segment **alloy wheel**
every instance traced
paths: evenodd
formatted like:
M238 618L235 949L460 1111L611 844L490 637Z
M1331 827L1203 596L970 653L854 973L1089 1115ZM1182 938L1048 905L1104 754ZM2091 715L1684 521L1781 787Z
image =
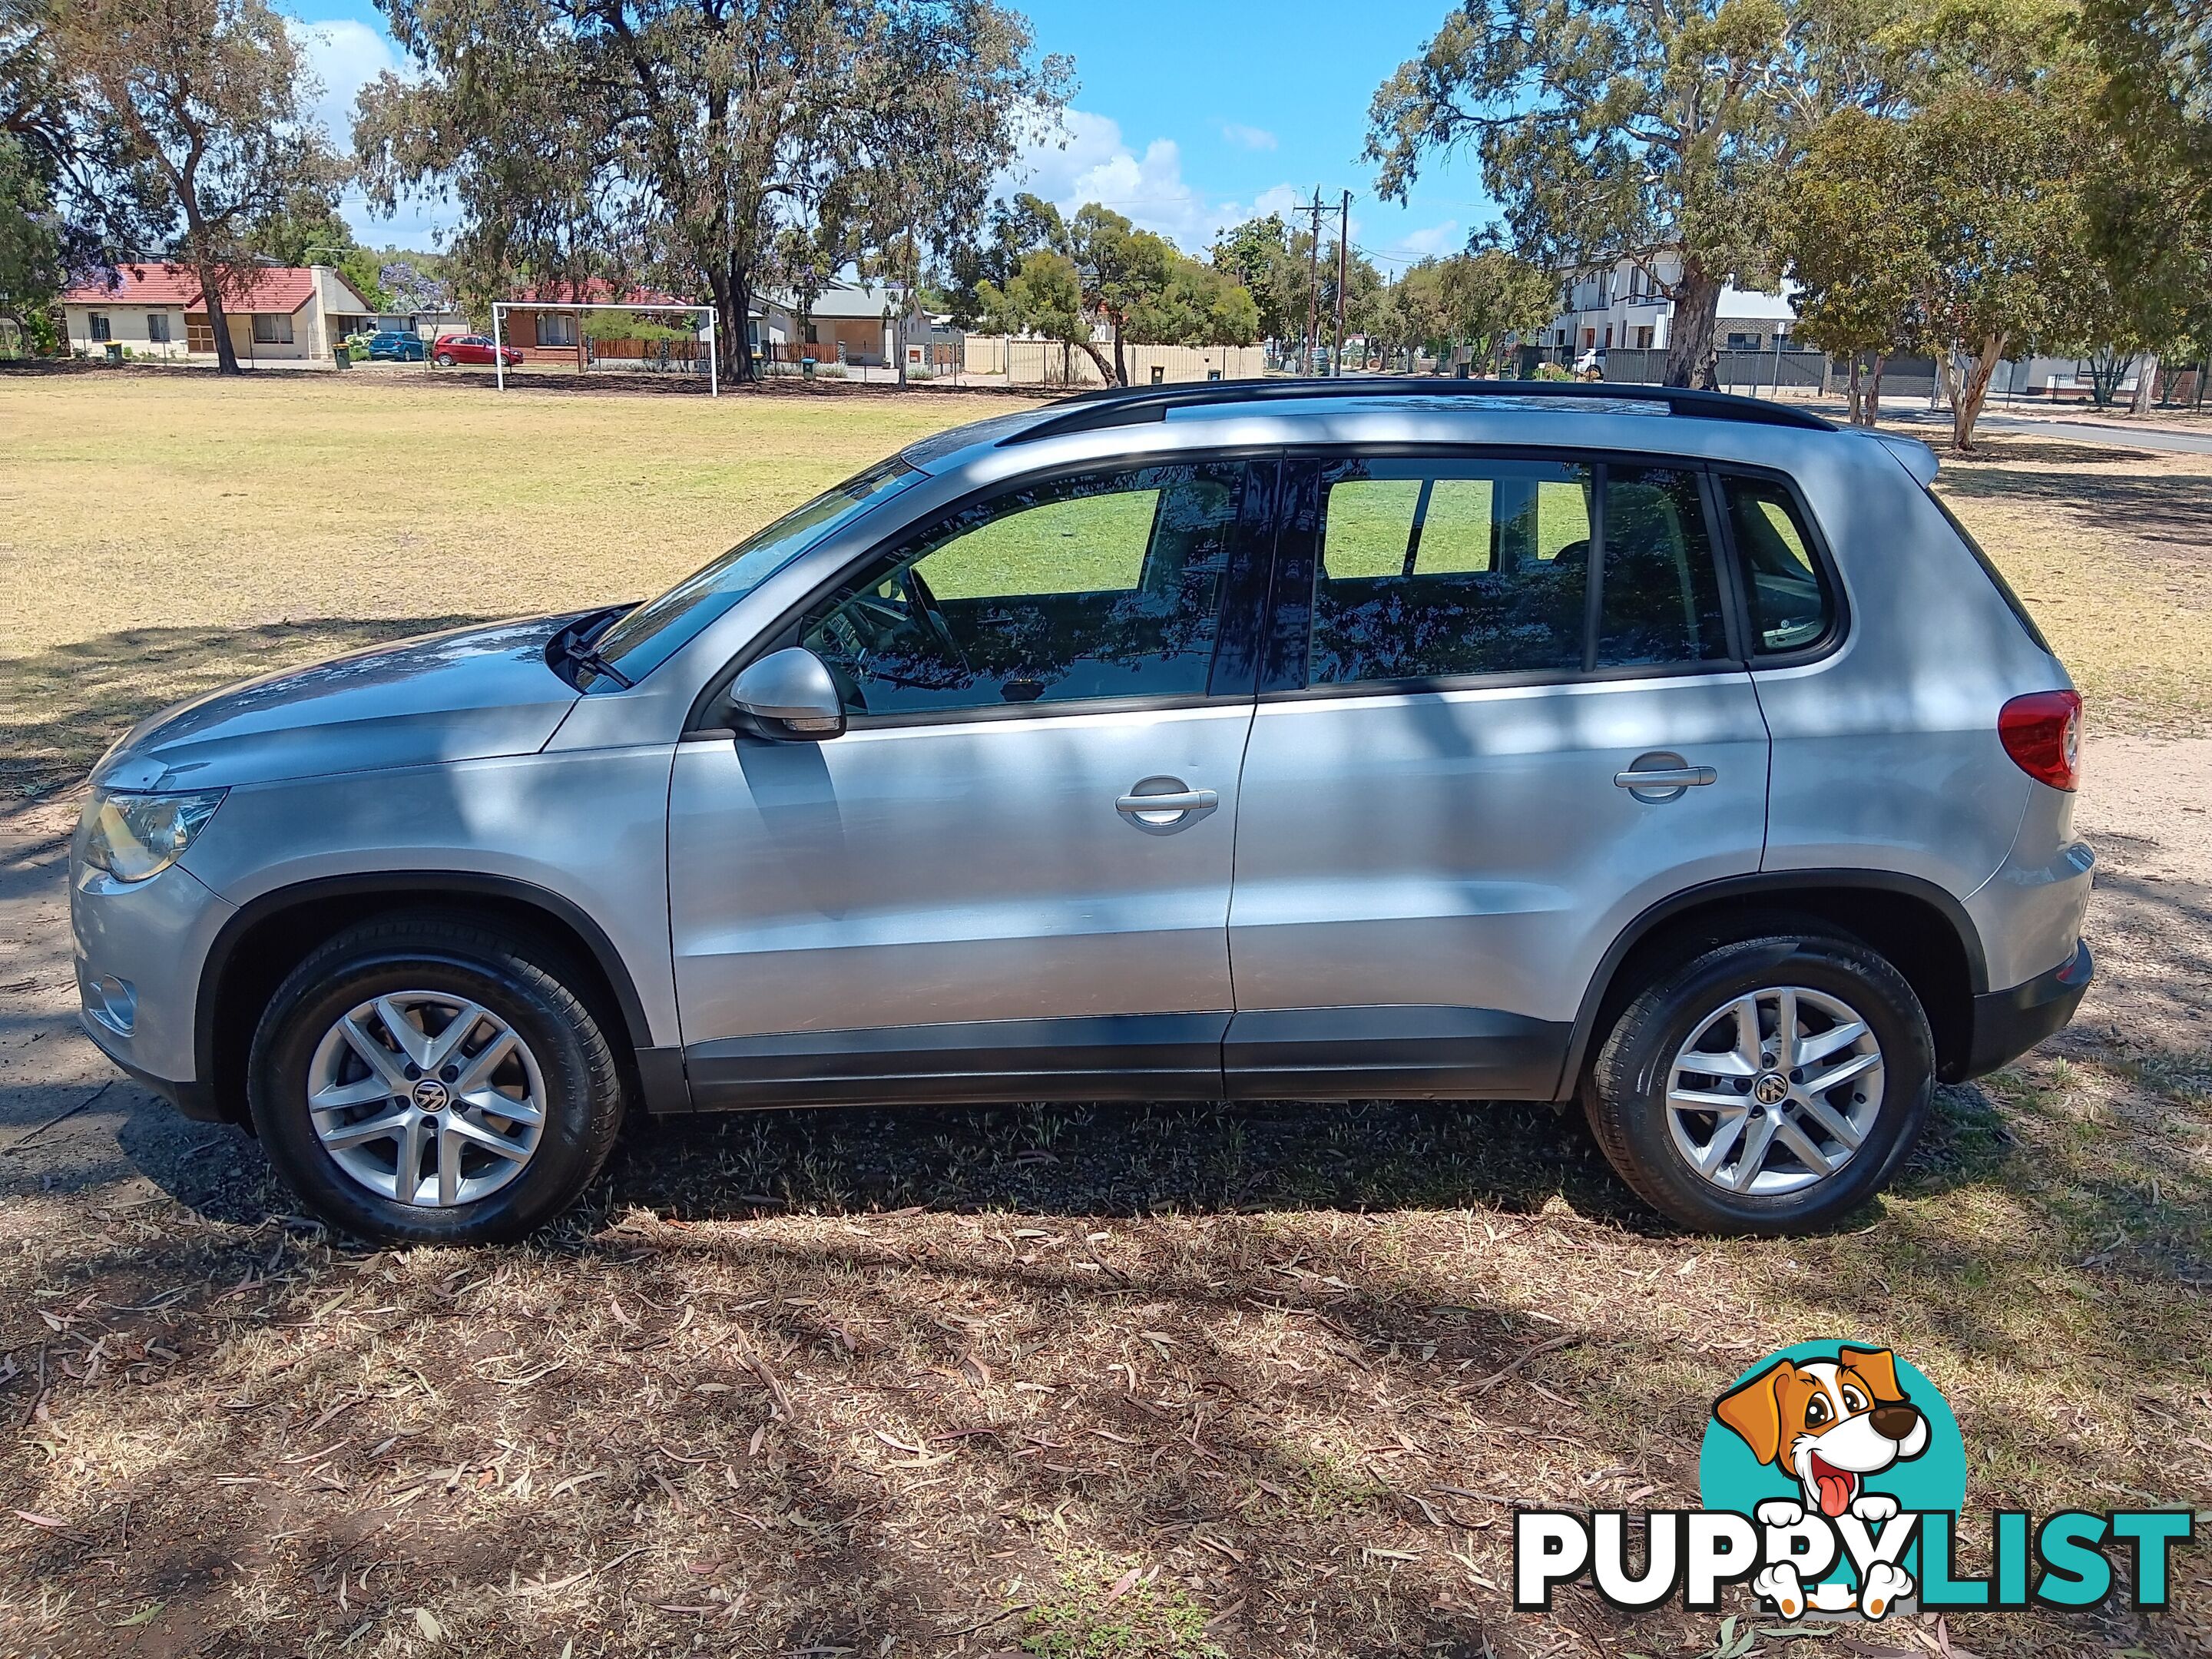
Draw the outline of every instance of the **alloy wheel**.
M520 1174L538 1146L545 1120L546 1089L538 1062L518 1032L492 1011L453 993L413 989L386 994L358 1005L329 1028L314 1049L307 1074L307 1103L317 1136L340 1170L377 1196L417 1206L446 1208L477 1201L499 1190Z
M1835 1175L1857 1155L1881 1109L1885 1067L1880 1043L1864 1018L1841 999L1807 987L1763 988L1733 998L1700 1019L1673 1059L1667 1084L1668 1122L1677 1150L1704 1180L1734 1194L1771 1196L1797 1192Z

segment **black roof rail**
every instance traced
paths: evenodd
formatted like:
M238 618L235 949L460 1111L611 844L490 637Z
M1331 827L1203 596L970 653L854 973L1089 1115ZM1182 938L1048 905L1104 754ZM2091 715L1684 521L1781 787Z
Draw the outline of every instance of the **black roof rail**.
M1567 402L1647 403L1664 404L1671 415L1826 431L1838 430L1834 423L1802 409L1724 392L1637 384L1568 381L1457 380L1447 377L1365 377L1230 380L1095 392L1065 399L1044 417L999 441L1002 447L1073 433L1164 420L1169 410L1244 403L1277 403L1360 398L1480 398Z

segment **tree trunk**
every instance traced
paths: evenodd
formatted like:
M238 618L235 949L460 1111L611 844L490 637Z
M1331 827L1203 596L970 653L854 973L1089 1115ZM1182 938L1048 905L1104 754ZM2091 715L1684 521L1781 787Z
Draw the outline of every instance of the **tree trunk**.
M1874 354L1866 408L1866 424L1869 428L1877 426L1880 417L1881 386L1886 361L1886 354L1878 352Z
M1691 259L1685 263L1682 276L1675 285L1664 381L1669 386L1716 388L1717 385L1714 343L1717 310L1723 283L1705 272L1701 264Z
M1998 362L2002 362L2005 337L2001 332L1986 337L1971 364L1965 384L1960 386L1954 358L1948 350L1938 355L1937 364L1946 394L1954 410L1954 448L1960 453L1971 453L1974 427Z
M1129 385L1125 361L1121 328L1117 319L1113 325L1113 384L1118 387L1126 387Z
M1855 427L1871 424L1865 419L1862 386L1862 365L1859 355L1854 351L1850 364L1849 386L1849 409L1848 423Z
M1114 365L1107 360L1094 341L1086 338L1078 343L1091 360L1105 384L1110 386L1119 384ZM1072 386L1072 376L1064 376Z
M750 270L738 267L733 260L730 275L728 308L731 319L728 325L732 346L733 378L738 384L751 384L761 379L752 344L749 320L753 288Z
M196 271L202 286L202 299L212 329L219 374L235 375L242 372L236 356L234 344L228 333L227 315L222 306L221 290L223 270L220 264L210 259L202 258L196 261Z
M2151 414L2155 399L2157 380L2160 370L2160 359L2156 351L2147 351L2139 358L2137 386L2131 404L2131 412L2138 416Z

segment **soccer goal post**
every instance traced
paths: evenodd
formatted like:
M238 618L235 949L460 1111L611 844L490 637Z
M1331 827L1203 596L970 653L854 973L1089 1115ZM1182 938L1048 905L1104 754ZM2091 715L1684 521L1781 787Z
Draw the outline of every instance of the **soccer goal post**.
M504 391L507 350L503 328L509 311L560 315L580 313L619 313L620 333L611 330L597 337L635 341L643 347L683 338L703 343L711 397L720 397L716 318L713 306L670 303L568 302L509 300L493 303L493 343L497 389ZM703 319L703 325L678 331L663 319L691 315ZM581 368L585 338L596 333L589 325L579 325L574 343ZM640 362L650 362L650 354L641 350Z

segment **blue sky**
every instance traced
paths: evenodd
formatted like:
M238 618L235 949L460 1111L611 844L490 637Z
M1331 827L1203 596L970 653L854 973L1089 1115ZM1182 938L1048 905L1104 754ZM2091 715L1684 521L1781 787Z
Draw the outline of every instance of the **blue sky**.
M1098 199L1199 252L1219 225L1307 198L1316 184L1332 207L1340 189L1352 190L1352 241L1392 273L1422 254L1450 252L1494 216L1471 159L1432 165L1404 209L1374 198L1372 170L1358 163L1373 90L1436 30L1449 0L1366 0L1348 27L1343 5L1315 0L1123 0L1111 5L1064 0L1012 0L1033 21L1040 50L1073 55L1079 87L1065 121L1066 143L1031 151L1005 186L1030 189L1069 208ZM325 89L321 114L343 143L355 90L398 59L371 0L291 0L290 10ZM358 235L369 243L426 246L453 215L434 204L404 211L396 222L370 219L357 197L345 205Z

